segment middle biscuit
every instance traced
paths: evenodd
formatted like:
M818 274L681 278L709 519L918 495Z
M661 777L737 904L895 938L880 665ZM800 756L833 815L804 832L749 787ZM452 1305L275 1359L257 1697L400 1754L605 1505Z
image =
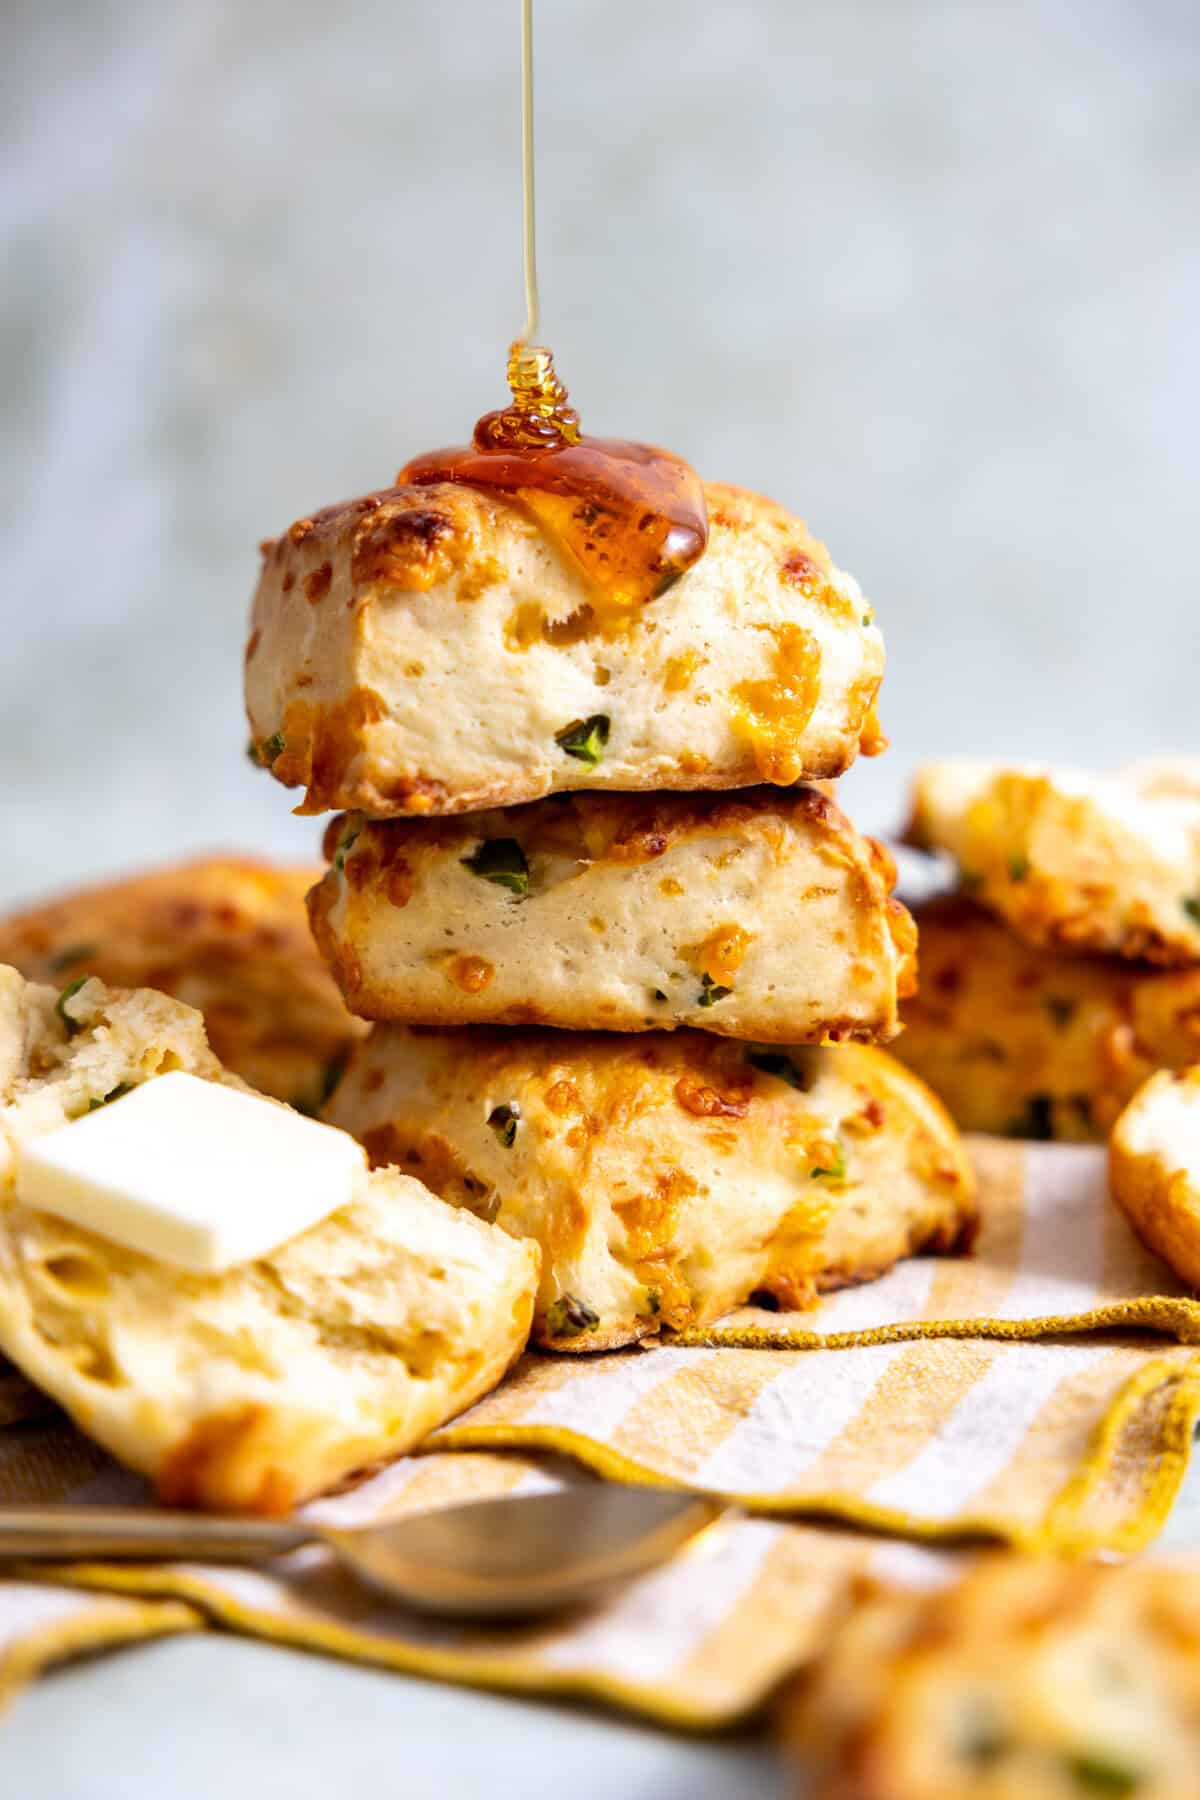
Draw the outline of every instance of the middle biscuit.
M858 833L822 790L802 787L723 794L573 794L507 809L440 819L373 822L355 813L334 820L326 839L331 869L308 898L314 934L352 1009L360 1017L426 1025L529 1024L626 1032L692 1026L727 1036L790 1044L889 1039L897 1029L897 1001L915 990L915 927L891 893L896 871L886 850Z

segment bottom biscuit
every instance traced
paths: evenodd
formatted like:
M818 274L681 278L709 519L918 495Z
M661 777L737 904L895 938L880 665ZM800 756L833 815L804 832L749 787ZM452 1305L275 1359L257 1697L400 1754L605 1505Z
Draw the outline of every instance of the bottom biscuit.
M631 1036L520 1029L428 1030L379 1025L358 1049L325 1115L361 1139L374 1165L397 1164L447 1200L542 1246L543 1268L533 1331L537 1342L561 1350L609 1349L658 1332L708 1324L758 1292L785 1309L804 1307L821 1291L868 1279L919 1250L948 1251L968 1244L976 1224L972 1178L956 1131L935 1096L888 1055L869 1047L799 1048L748 1045L687 1030Z

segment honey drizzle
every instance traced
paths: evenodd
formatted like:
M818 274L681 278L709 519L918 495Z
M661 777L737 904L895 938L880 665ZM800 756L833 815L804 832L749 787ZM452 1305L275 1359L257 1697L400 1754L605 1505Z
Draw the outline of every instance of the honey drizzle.
M707 544L707 513L702 485L692 468L672 453L631 442L584 437L548 347L534 343L540 324L536 258L533 108L532 0L521 0L523 237L526 318L523 333L511 344L506 371L512 404L481 417L470 444L413 458L399 473L397 483L421 485L449 480L505 492L524 505L587 578L592 593L587 604L597 631L607 636L628 626L639 607L666 591L703 553Z
M534 123L533 96L533 49L532 0L522 0L521 23L522 78L522 178L523 200L523 253L526 302L526 319L524 328L513 349L514 353L520 345L532 345L539 332L540 316L536 263ZM509 381L512 386L512 356L510 352Z

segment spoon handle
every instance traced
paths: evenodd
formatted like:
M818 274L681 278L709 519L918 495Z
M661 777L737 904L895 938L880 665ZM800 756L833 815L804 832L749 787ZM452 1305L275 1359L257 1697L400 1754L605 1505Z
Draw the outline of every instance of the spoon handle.
M206 1562L256 1563L294 1549L311 1540L313 1531L293 1522L118 1507L13 1505L0 1507L0 1559L74 1560L97 1558L129 1560L178 1559Z

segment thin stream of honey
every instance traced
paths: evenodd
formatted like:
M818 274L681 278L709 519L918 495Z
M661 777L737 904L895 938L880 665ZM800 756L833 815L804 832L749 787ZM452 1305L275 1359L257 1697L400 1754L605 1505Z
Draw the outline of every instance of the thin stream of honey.
M536 262L534 127L533 100L533 41L532 0L521 0L522 120L523 247L526 306L525 326L517 342L532 346L539 332L540 316Z
M642 606L667 590L703 553L707 543L707 515L702 485L692 468L670 452L627 441L584 437L549 349L534 342L540 327L535 221L532 0L521 0L523 241L526 318L523 333L511 344L506 372L512 404L479 418L470 444L413 458L398 474L398 483L419 485L451 481L502 491L522 503L588 579L594 628L604 633L625 629Z

